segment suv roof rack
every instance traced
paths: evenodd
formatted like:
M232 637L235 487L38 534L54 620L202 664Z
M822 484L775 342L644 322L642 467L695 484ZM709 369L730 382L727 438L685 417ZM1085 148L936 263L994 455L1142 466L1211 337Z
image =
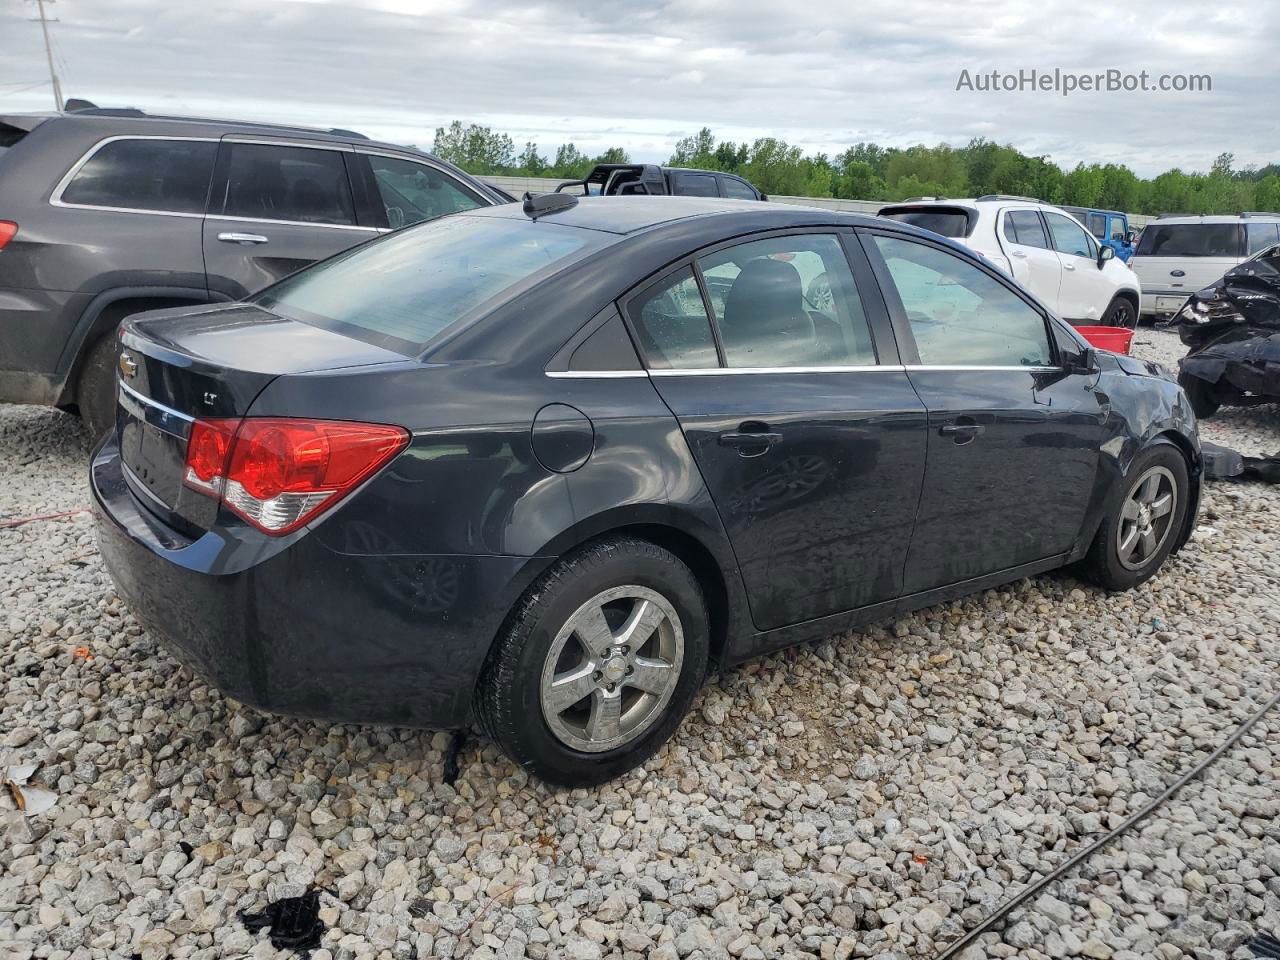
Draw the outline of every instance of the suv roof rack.
M1238 214L1242 217L1275 217L1280 218L1280 213L1268 211L1245 211Z
M895 203L904 203L939 200L941 201L950 199L944 196L917 196L913 197L909 197Z
M1036 203L1040 203L1045 202L1037 198L1018 195L994 194L978 196L974 202L1003 200L1008 201L1020 201Z
M1163 212L1157 215L1156 219L1188 217L1205 216L1202 214L1195 214L1184 212Z
M176 115L163 115L149 114L139 108L127 107L99 107L89 101L74 98L67 101L64 112L84 116L119 117L182 121L258 127L269 129L299 131L328 134L334 136L366 140L370 139L364 134L344 128L321 128L309 127L293 124L282 124L260 121L197 117Z

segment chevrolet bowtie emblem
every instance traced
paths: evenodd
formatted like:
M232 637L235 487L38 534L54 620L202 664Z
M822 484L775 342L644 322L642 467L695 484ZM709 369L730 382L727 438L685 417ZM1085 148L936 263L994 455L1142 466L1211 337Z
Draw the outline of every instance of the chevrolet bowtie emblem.
M131 353L124 351L119 355L118 365L119 371L121 376L126 379L131 379L136 376L139 368L137 361Z

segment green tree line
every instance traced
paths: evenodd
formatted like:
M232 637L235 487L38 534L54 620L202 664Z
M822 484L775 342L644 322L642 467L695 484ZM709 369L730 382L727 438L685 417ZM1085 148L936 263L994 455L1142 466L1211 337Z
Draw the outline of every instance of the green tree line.
M766 137L747 142L717 141L708 127L678 141L667 164L737 173L767 194L893 201L916 196L966 197L997 193L1032 196L1051 203L1106 208L1148 214L1175 212L1198 214L1234 213L1246 210L1280 210L1280 164L1235 169L1233 154L1220 153L1208 172L1188 172L1175 168L1145 180L1121 164L1078 164L1068 171L1042 156L1029 156L1012 147L979 137L960 147L946 144L886 147L862 141L834 156L824 153L810 154L778 138ZM434 153L472 173L573 179L583 177L597 163L628 162L627 150L616 146L590 157L570 142L560 146L553 157L543 154L536 143L527 142L518 153L511 137L487 127L456 121L435 131Z

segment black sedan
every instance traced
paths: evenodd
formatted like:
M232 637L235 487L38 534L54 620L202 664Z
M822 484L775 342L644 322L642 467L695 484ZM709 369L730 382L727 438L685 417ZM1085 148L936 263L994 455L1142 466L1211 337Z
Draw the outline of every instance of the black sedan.
M1071 563L1107 590L1142 584L1187 540L1198 508L1201 462L1193 415L1183 392L1159 367L1093 349L1002 273L951 241L893 221L780 205L670 197L570 198L561 195L459 214L378 239L292 276L246 302L139 314L121 329L118 423L91 460L100 545L122 597L183 663L234 698L270 711L361 722L457 728L476 717L515 761L555 784L602 782L642 762L674 733L708 669Z

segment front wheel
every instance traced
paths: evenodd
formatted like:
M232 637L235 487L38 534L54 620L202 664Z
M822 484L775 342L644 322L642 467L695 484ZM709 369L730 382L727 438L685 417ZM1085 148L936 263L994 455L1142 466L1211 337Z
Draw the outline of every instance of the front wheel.
M488 660L480 682L476 707L483 727L513 760L551 784L585 786L607 781L642 763L669 739L687 711L704 677L709 647L708 619L702 591L691 571L672 553L650 542L627 537L596 542L559 561L519 601Z
M1124 297L1117 296L1111 303L1103 316L1101 325L1137 329L1137 313L1131 301Z
M1108 512L1083 563L1081 572L1089 579L1108 590L1117 591L1131 589L1151 578L1171 553L1183 524L1189 504L1189 485L1186 461L1179 450L1170 443L1160 442L1138 455L1123 482L1122 492Z

